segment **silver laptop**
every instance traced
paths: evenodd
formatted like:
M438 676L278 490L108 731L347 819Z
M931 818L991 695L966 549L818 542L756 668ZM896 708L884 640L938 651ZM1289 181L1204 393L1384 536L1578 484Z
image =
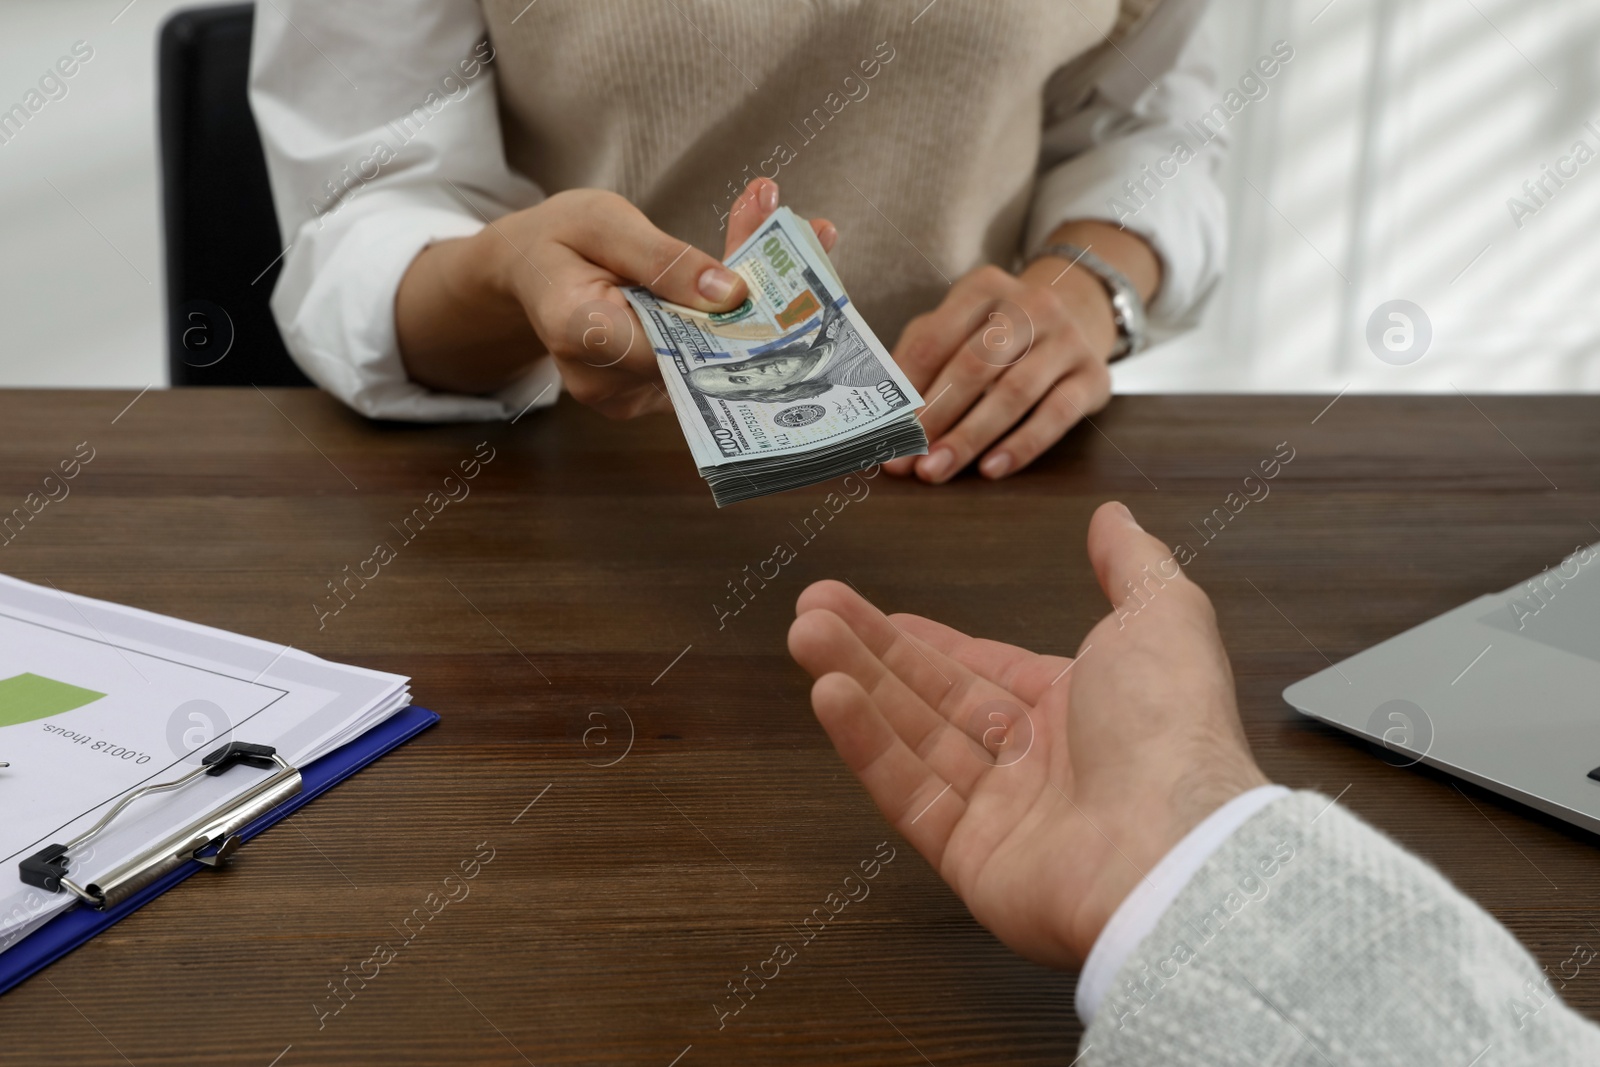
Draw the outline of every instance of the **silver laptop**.
M1559 565L1509 589L1481 597L1286 688L1283 698L1301 713L1370 740L1377 755L1394 765L1425 763L1600 834L1600 547L1600 543L1574 552Z

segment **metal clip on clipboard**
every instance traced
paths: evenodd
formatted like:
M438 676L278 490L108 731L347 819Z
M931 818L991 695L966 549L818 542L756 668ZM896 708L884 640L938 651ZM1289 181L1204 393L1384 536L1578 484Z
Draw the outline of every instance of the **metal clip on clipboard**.
M93 826L65 844L52 844L18 863L22 882L52 892L68 890L94 909L105 911L191 859L213 867L222 865L241 843L235 832L302 790L301 772L276 754L274 747L234 741L206 755L200 766L172 781L145 786L126 795ZM226 809L197 818L145 852L136 855L87 885L81 885L68 877L69 851L90 841L134 801L148 795L182 788L202 775L218 776L238 764L277 770L230 803ZM215 852L197 854L215 844Z

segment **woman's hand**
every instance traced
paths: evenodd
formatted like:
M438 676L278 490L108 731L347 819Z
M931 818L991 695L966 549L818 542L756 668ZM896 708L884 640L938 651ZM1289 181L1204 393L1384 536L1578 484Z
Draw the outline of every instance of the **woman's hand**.
M907 324L893 355L928 403L921 420L931 443L928 456L897 460L885 466L893 474L914 470L923 481L947 482L982 453L979 471L992 480L1022 469L1063 436L1079 419L1103 409L1112 394L1108 361L1118 338L1107 291L1095 276L1066 260L1045 256L1015 277L995 266L983 266L958 280L939 307ZM1144 240L1103 222L1065 224L1052 237L1051 243L1072 242L1092 249L1128 275L1147 299L1159 285L1160 263Z
M1165 544L1141 530L1123 505L1109 502L1095 513L1088 534L1089 558L1114 610L1088 634L1075 659L1040 655L1010 645L975 638L917 615L885 616L846 585L821 581L801 594L788 642L795 659L817 679L811 696L817 718L885 816L959 894L977 920L1018 953L1050 966L1080 966L1113 912L1143 876L1192 828L1228 800L1266 781L1253 761L1238 718L1231 674L1210 601L1182 572Z
M473 237L436 243L420 253L403 278L396 302L397 333L408 374L421 385L444 391L478 393L495 390L521 375L545 351L555 357L565 386L576 399L610 417L625 418L671 406L660 386L658 363L641 325L622 294L621 287L643 284L664 299L708 312L731 310L749 295L745 282L708 254L657 229L639 209L614 192L584 189L561 192L533 207L497 219ZM777 205L777 184L762 178L751 183L730 210L727 246L731 252ZM819 237L833 233L830 223L817 222Z
M780 191L776 181L762 177L752 180L741 195L730 208L725 239L724 261L778 208ZM825 251L831 252L839 236L833 223L819 217L810 223Z

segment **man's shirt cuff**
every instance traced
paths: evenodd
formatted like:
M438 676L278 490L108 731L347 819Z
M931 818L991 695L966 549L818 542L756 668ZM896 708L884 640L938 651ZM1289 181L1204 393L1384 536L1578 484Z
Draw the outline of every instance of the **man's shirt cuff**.
M1270 803L1291 793L1285 786L1269 785L1255 788L1228 801L1195 827L1156 864L1119 906L1098 937L1081 972L1075 996L1076 1011L1086 1028L1092 1021L1123 964L1154 927L1191 878L1229 837L1242 825Z

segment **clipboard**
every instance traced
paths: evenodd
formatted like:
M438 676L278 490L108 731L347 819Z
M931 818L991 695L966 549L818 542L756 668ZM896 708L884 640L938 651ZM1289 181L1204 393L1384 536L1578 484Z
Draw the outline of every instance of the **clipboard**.
M156 878L103 910L80 906L54 918L4 952L0 952L0 995L200 870L215 864L216 856L176 861ZM297 770L300 788L267 810L230 834L239 841L249 840L317 796L440 720L438 713L412 704L344 745Z

